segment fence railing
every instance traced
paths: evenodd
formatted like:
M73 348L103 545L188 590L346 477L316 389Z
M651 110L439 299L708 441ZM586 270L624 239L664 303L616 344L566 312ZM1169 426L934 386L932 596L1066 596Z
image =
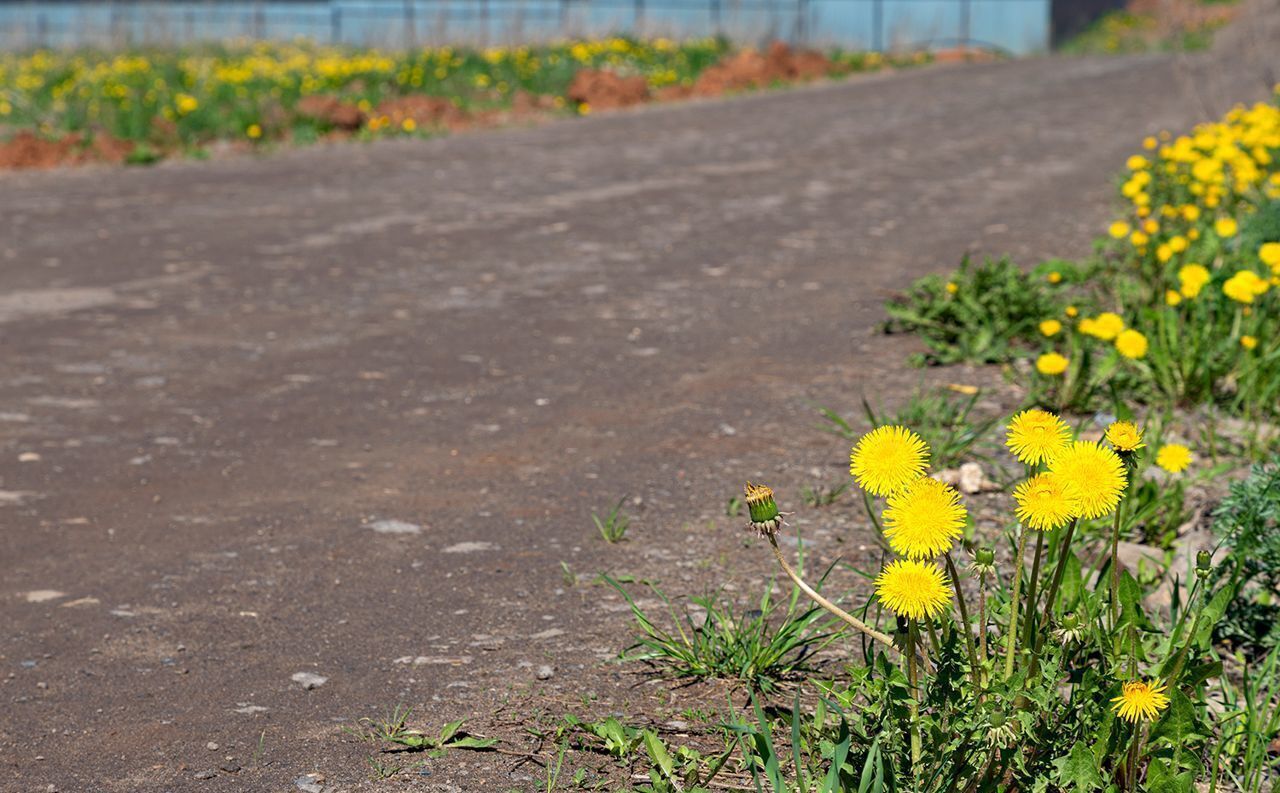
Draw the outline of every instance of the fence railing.
M256 0L0 0L0 47L75 46L120 46L234 39L286 39L300 36L328 43L411 47L443 43L506 44L611 33L678 36L725 35L738 40L778 38L801 44L837 44L880 51L896 48L978 45L1019 53L1049 48L1051 0Z

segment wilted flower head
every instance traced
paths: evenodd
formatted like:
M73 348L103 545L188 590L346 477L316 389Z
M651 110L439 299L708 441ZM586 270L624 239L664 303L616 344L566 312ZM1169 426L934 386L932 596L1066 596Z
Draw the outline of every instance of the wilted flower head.
M762 537L773 535L782 524L781 514L774 499L773 491L768 486L755 484L747 481L744 491L752 528L756 529Z

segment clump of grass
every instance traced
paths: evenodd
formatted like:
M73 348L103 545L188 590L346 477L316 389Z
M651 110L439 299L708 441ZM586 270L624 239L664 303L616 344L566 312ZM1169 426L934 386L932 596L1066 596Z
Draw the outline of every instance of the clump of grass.
M885 325L886 332L915 332L922 340L929 351L912 357L912 364L1001 363L1013 360L1023 347L1023 339L1033 336L1038 321L1056 313L1051 286L1042 280L1030 278L1008 259L987 260L975 265L966 256L958 269L948 277L929 275L915 282L907 292L888 301L885 306L891 320Z
M931 389L919 389L894 413L873 407L867 399L862 399L863 414L871 427L893 424L912 426L931 447L934 464L940 468L951 468L976 455L974 449L985 438L989 437L1000 417L983 417L975 414L975 406L982 392L975 388L959 386ZM861 434L849 421L830 408L818 406L819 413L826 421L817 428L853 443Z
M844 493L849 489L850 483L846 481L832 486L821 486L816 487L806 486L802 488L801 495L803 502L807 505L813 507L822 507L831 505L838 501Z
M773 597L773 586L766 587L756 609L739 609L720 591L688 599L694 608L679 613L669 597L657 586L648 582L649 590L665 605L671 628L660 627L657 622L616 579L606 575L600 579L624 596L641 631L634 644L620 654L622 660L647 662L678 678L737 680L753 690L772 691L780 681L814 670L810 663L814 655L839 637L834 622L818 607L803 608L802 592L795 588L782 604Z
M630 519L622 509L627 497L623 496L603 517L593 511L591 517L598 531L603 539L610 544L621 542L625 537L630 524Z

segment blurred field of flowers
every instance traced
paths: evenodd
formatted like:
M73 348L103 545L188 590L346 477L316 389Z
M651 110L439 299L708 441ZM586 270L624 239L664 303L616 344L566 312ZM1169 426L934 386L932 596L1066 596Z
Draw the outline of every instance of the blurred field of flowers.
M926 62L930 56L920 53L897 57L853 51L794 51L779 43L764 52L736 48L725 39L645 40L615 37L535 46L494 47L482 49L443 47L397 52L326 47L302 42L139 50L116 53L42 50L26 54L0 54L0 141L16 137L29 152L60 151L62 160L78 153L90 158L147 161L178 150L198 151L217 140L257 146L271 141L309 142L327 136L423 135L472 125L502 123L536 114L583 114L655 100L703 96Z

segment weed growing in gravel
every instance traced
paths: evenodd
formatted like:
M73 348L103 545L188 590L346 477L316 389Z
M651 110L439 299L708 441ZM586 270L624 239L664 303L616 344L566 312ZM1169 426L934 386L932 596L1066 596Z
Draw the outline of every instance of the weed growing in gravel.
M821 685L821 704L803 709L798 695L785 728L791 741L777 741L773 718L756 705L754 723L736 723L746 764L758 784L789 791L888 790L1192 790L1197 779L1221 784L1229 768L1244 768L1247 749L1213 762L1214 737L1227 734L1214 715L1232 700L1214 696L1209 681L1224 679L1222 659L1211 638L1233 596L1233 589L1212 586L1213 570L1207 553L1199 555L1189 591L1167 613L1149 610L1146 587L1118 563L1117 542L1132 521L1135 483L1156 453L1146 447L1140 427L1123 421L1110 426L1104 442L1077 440L1057 415L1029 410L1009 423L1007 441L1028 477L1012 492L1010 541L1017 547L1009 573L991 576L995 555L980 550L967 565L953 555L968 511L958 492L926 476L931 450L915 432L890 425L860 438L853 448L851 470L859 486L881 502L885 542L895 555L875 579L876 598L896 619L883 628L855 617L809 588L776 543L782 515L770 489L754 484L746 489L752 528L767 540L787 575L820 606L875 644L869 665L849 668L850 679Z
M438 733L432 734L409 726L412 709L403 705L397 705L386 717L379 719L363 718L353 727L344 727L343 731L361 741L377 746L381 754L407 752L425 752L432 757L441 757L450 749L489 750L498 744L497 739L485 738L469 734L463 729L464 721L460 720L445 724ZM366 759L375 778L384 779L403 771L407 766L385 761L377 755L370 755Z
M940 468L951 468L980 455L975 452L975 447L990 435L998 421L997 417L976 416L974 409L982 393L974 386L952 385L943 388L919 389L892 415L877 409L866 399L862 399L863 414L871 426L894 424L914 427L933 451L935 464ZM859 434L851 423L829 408L818 406L819 413L827 421L818 428L852 442Z
M630 518L621 510L628 497L624 496L602 517L593 511L591 518L603 540L611 544L620 542L624 539L630 524Z
M1022 340L1034 334L1039 319L1053 315L1056 304L1048 281L1029 279L1009 259L987 260L974 265L966 256L959 269L948 278L932 275L920 279L904 294L885 303L890 319L885 328L891 332L915 332L924 342L929 352L911 359L917 364L946 364L959 362L988 363L1006 362L1018 357Z
M849 487L849 482L843 482L830 486L806 486L801 489L801 500L807 505L815 508L828 506L837 502Z
M812 670L813 657L837 638L836 624L818 607L804 608L801 592L795 588L781 604L774 596L772 584L766 588L754 609L737 609L722 591L690 599L692 606L679 613L669 597L653 583L646 584L650 593L661 601L671 628L663 627L618 580L606 575L600 579L620 593L627 602L641 631L634 644L620 655L623 660L649 662L675 678L719 678L739 681L753 690L772 691L780 682Z

